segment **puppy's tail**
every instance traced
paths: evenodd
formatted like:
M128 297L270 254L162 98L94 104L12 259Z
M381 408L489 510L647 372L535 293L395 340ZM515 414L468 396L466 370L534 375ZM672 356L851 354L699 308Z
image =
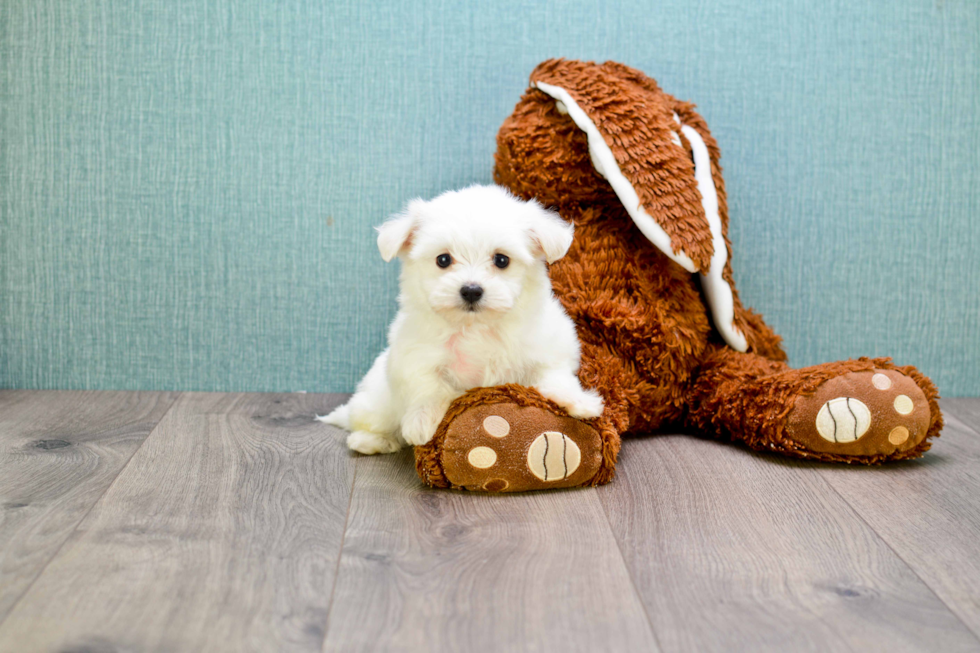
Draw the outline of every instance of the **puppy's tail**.
M318 421L345 429L350 431L350 424L349 405L345 404L338 407L328 414L323 416L317 415L316 418Z

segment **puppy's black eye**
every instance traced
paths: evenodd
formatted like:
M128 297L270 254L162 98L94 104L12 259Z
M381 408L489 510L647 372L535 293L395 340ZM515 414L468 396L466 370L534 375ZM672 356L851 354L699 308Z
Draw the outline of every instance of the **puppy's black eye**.
M497 253L494 257L494 263L497 268L503 269L508 267L510 261L509 257L503 254Z
M450 266L452 262L452 257L448 254L444 253L436 257L436 262L439 268L446 268Z

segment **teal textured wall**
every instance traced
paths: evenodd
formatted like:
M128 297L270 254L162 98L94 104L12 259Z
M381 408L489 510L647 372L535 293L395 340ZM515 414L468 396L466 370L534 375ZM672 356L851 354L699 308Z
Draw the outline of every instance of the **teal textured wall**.
M731 208L737 285L745 302L762 311L785 338L792 363L800 365L861 355L892 355L933 375L944 395L980 395L980 4L972 0L889 1L675 0L668 2L475 2L443 0L421 2L24 0L0 4L0 387L350 391L381 346L394 306L397 267L380 262L371 227L412 197L490 179L495 132L516 102L535 63L552 56L621 61L646 71L675 96L696 101L722 147Z

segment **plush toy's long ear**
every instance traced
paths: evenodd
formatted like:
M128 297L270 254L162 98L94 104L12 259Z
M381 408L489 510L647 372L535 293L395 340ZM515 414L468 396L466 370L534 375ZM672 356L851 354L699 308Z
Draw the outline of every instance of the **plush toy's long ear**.
M378 232L377 244L382 257L385 262L389 262L406 251L411 245L412 236L418 224L418 217L425 203L422 199L416 199L411 201L403 212L394 216L376 228Z
M538 255L550 264L563 257L567 252L573 242L574 228L572 224L563 220L560 216L532 201L527 208L531 211L528 230L528 236Z
M682 123L674 108L681 104L658 88L655 82L638 71L610 62L600 64L552 59L539 65L531 74L531 86L554 98L558 111L565 113L586 134L590 153L596 172L605 177L635 224L653 245L688 271L700 273L715 325L728 344L736 350L747 351L748 343L735 324L735 296L729 279L723 279L728 253L709 153L700 132Z

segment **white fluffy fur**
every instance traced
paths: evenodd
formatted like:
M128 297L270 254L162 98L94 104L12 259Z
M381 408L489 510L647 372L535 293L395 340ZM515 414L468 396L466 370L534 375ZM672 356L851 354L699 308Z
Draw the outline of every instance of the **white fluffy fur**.
M394 452L406 444L419 445L429 442L452 401L474 387L516 383L534 387L578 418L597 417L604 406L597 392L584 390L578 380L579 344L574 325L552 293L546 265L564 256L572 242L573 227L535 202L522 202L498 186L474 186L444 194L430 201L413 200L404 211L379 227L378 247L384 259L402 258L399 311L389 331L389 346L375 361L349 403L318 419L351 431L347 441L350 449L367 454ZM473 283L483 287L483 297L471 308L461 297L460 288ZM446 269L439 268L435 261L440 254L449 254L454 262ZM508 255L511 264L502 270L494 265L495 254Z

